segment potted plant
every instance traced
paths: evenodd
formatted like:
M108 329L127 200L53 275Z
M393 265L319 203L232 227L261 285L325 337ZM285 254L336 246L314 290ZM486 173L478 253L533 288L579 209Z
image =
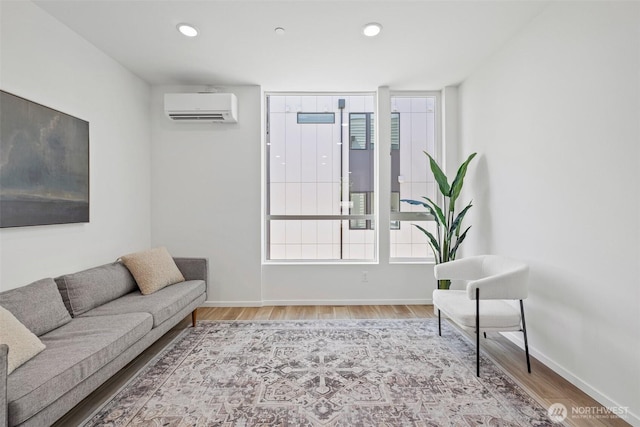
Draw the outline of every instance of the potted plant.
M471 154L459 168L453 182L449 184L448 179L436 161L425 151L430 163L430 168L438 185L439 190L442 195L443 204L442 206L425 196L423 197L424 201L420 200L403 199L400 201L415 205L423 206L434 219L437 227L436 235L417 224L413 224L427 236L429 245L434 255L436 263L443 263L455 259L458 248L465 238L471 226L461 232L463 220L466 214L472 206L471 201L458 213L456 213L456 202L461 192L468 165L477 153ZM438 280L438 289L450 289L450 280Z

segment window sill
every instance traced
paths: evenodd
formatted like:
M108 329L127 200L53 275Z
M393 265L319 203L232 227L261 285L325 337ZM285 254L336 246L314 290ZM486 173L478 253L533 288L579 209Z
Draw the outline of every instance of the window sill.
M388 261L390 265L405 264L415 264L434 265L436 264L434 258L392 258Z

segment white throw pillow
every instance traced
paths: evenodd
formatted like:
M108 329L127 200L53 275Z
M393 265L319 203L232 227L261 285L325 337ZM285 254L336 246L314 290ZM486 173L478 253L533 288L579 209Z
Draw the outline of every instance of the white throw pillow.
M164 246L148 250L122 256L120 259L129 270L135 279L142 294L147 295L155 292L165 287L185 280L172 257Z
M0 306L0 344L7 344L9 348L8 355L8 374L10 374L16 369L23 364L45 349L45 345L41 342L39 338L15 318L13 314L4 308Z

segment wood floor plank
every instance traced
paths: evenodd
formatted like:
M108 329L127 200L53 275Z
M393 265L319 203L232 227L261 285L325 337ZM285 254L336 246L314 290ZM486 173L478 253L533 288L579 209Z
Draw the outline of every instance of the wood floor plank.
M333 306L317 306L317 318L320 319L334 319L336 315L335 313L335 309L337 309Z
M386 305L384 306L380 306L378 307L378 311L381 317L384 318L390 319L394 319L398 318L397 314L392 305Z
M412 318L416 317L414 313L405 305L395 305L391 306L397 317L398 318Z
M335 306L334 309L334 313L335 319L348 319L350 318L350 314L349 310L347 306Z
M255 310L255 315L254 319L245 319L248 320L266 320L270 319L273 310L273 306L266 306L262 307L258 307L256 311Z
M306 320L317 320L318 318L318 314L317 307L315 306L302 306L301 313L301 319Z
M421 305L407 305L409 306L405 306L418 318L432 318L436 316L434 313L433 306Z
M258 307L245 307L240 309L236 319L231 319L234 320L255 320L257 316Z
M285 320L287 319L286 312L287 308L283 306L274 306L272 310L271 314L269 318L271 320Z

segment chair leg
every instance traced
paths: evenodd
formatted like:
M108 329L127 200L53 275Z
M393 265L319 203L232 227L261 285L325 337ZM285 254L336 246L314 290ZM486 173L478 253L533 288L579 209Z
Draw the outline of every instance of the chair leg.
M196 327L197 317L197 308L195 308L192 313L192 326L195 327Z
M520 300L521 315L522 321L522 325L524 337L525 348L527 364L528 373L531 373L531 368L529 351L528 346L528 340L527 335L525 318L523 304L523 300Z
M480 375L480 332L479 309L479 288L476 288L476 338L477 352L476 356L477 372L477 377L481 376Z
M441 335L441 313L440 309L436 309L438 310L438 331L440 337Z

